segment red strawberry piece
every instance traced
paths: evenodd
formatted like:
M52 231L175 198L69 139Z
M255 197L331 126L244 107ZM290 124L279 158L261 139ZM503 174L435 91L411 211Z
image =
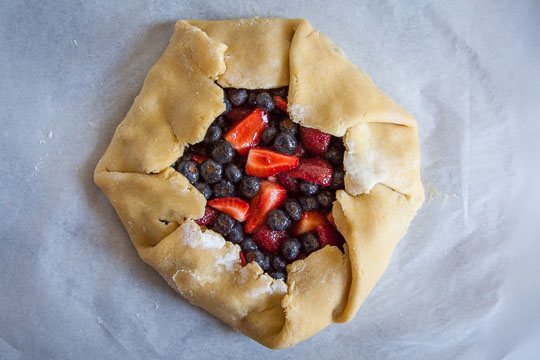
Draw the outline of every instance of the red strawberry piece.
M204 155L198 154L193 154L192 156L192 160L199 165L201 165L208 157Z
M265 252L273 255L277 253L279 249L282 242L286 240L288 236L285 231L278 231L270 229L265 223L264 225L259 227L252 236L253 240L261 250Z
M297 236L309 232L314 231L319 225L328 223L327 219L323 213L319 211L308 211L303 213L301 219L296 223L293 231L295 236Z
M246 108L234 108L225 114L225 118L231 122L233 122L231 123L237 122L243 119L251 112L252 112L252 109Z
M308 152L314 155L318 156L322 156L327 150L331 139L331 135L323 132L317 129L300 126L300 134L301 140L304 146Z
M271 211L282 205L286 197L286 190L278 184L265 180L260 180L260 191L251 199L251 212L244 225L244 231L247 233L252 233L256 227L265 222L268 215Z
M298 144L293 153L294 156L300 157L304 157L306 155L306 151L304 147L300 144Z
M337 228L334 218L331 212L327 215L327 220L335 227Z
M254 148L249 151L247 162L245 168L246 174L258 177L266 177L295 168L299 164L299 159L294 156L285 154L264 148Z
M263 110L257 107L240 121L233 124L229 130L224 134L224 139L231 144L240 155L245 155L248 153L249 149L257 145L260 141L260 137L263 130L267 127L269 122L267 113Z
M299 192L299 188L298 181L287 173L278 173L280 174L276 174L277 181L289 192L293 194L298 194Z
M308 181L314 182L320 185L325 186L329 186L332 180L333 169L330 163L323 159L319 158L301 158L297 167L287 173L293 177L298 178Z
M325 223L317 226L316 229L319 239L321 248L328 245L335 246L339 246L343 244L344 240L341 234L329 223Z
M287 112L287 105L288 103L286 99L280 96L274 96L274 101L276 106L280 109L285 112Z
M239 255L241 261L241 265L244 266L248 265L247 264L247 260L246 262L245 256L242 250L240 250Z
M208 201L208 205L216 209L229 215L235 219L241 222L245 221L248 217L250 206L246 201L236 197L220 197Z
M218 211L211 207L207 205L205 208L205 211L204 216L194 221L200 226L205 226L212 225L214 222L218 214Z

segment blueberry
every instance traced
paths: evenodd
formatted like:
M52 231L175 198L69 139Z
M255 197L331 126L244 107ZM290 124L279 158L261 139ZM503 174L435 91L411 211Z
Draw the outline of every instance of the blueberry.
M262 269L266 271L270 268L270 261L268 256L263 254L261 251L257 250L253 250L245 253L245 255L247 262L256 262Z
M324 155L324 158L329 161L332 165L336 166L340 166L343 162L343 152L334 147L330 147Z
M248 94L246 89L229 89L228 93L228 97L231 103L235 106L239 106L247 100Z
M269 126L263 130L263 131L261 135L261 140L264 145L270 145L278 132L278 131L275 127Z
M217 141L212 150L211 155L213 159L221 163L227 163L231 161L234 156L235 152L234 148L225 140L222 139Z
M312 182L301 180L303 181L300 181L299 187L302 193L307 196L311 196L315 195L318 191L319 189L319 185Z
M299 240L295 238L290 238L281 244L281 254L285 260L289 261L289 262L295 259L298 255L300 251L300 247L301 245Z
M300 197L299 200L301 206L304 212L305 211L310 211L318 209L318 203L315 197Z
M192 161L183 161L179 163L177 167L177 171L184 175L189 182L193 184L197 182L199 178L199 171L196 163Z
M257 97L259 92L255 90L250 90L248 94L247 104L253 106L257 106Z
M263 265L259 264L264 271L266 271L270 270L271 266L270 259L269 255L264 254Z
M177 161L177 165L178 164L183 161L188 161L192 160L193 153L194 152L189 149L186 148L183 153L182 157Z
M284 208L285 206L285 209L289 215L294 221L299 221L302 216L302 210L301 206L298 202L297 200L288 198L285 203Z
M282 88L278 88L272 89L271 88L270 93L275 96L287 97L288 89L288 87L280 87Z
M257 95L256 100L258 106L259 106L268 112L272 111L274 109L275 105L274 101L272 97L269 93L265 92L262 92Z
M233 183L235 183L239 182L242 178L242 173L241 169L237 166L233 164L229 164L225 169L225 175L227 179Z
M287 132L293 135L294 137L297 133L298 129L298 125L288 118L284 118L280 123L279 128L279 130L283 132Z
M330 191L326 190L323 190L316 195L317 200L322 209L329 209L332 205L332 204L335 199L333 195Z
M221 138L222 134L222 129L217 125L211 125L208 129L204 139L203 142L208 144L213 143L214 143Z
M214 121L213 125L216 125L220 127L223 131L226 129L227 129L228 125L227 121L223 116L220 116Z
M216 183L220 181L222 176L222 165L219 163L211 159L207 159L201 166L200 172L202 177L208 184L212 184Z
M270 271L269 274L271 276L275 279L280 279L286 282L287 278L287 274L283 272L279 271Z
M258 248L256 244L248 237L244 237L244 239L240 242L240 246L241 248L244 252L245 253L252 250L257 250Z
M225 104L226 108L224 112L222 113L225 114L231 110L232 109L232 105L229 100L228 100L226 96L225 95L223 100Z
M197 182L195 185L195 186L204 196L207 200L212 196L212 190L210 186L206 183L204 182Z
M235 189L233 184L227 180L223 180L213 185L213 192L215 197L225 197L234 196Z
M286 268L287 263L284 260L281 256L277 255L272 258L272 267L277 271L284 271Z
M235 220L227 214L223 213L219 213L216 219L212 228L212 230L213 230L225 236L229 235L235 224Z
M246 176L242 179L241 183L241 187L240 185L242 195L246 197L250 198L256 195L258 192L260 188L260 183L259 181L256 177Z
M301 238L302 246L302 250L307 254L309 254L319 249L320 247L320 243L318 237L313 233L306 233L308 234L303 234Z
M267 219L267 223L269 227L273 230L278 230L276 231L285 230L291 223L291 222L289 218L283 210L274 210L268 215Z
M331 181L330 187L332 190L336 190L341 189L344 187L344 177L345 175L343 170L335 170Z
M297 141L294 135L287 132L280 132L276 137L273 143L273 148L278 151L289 155L293 153L297 145Z
M231 242L235 244L236 244L240 243L243 239L244 238L244 234L243 229L241 223L237 222L235 222L235 223L229 234L228 234L226 239Z

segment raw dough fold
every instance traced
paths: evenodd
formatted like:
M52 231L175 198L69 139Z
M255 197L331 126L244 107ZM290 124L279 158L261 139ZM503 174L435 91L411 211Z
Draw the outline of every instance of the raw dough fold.
M420 156L415 120L379 89L368 76L353 65L338 47L303 19L253 19L219 21L178 21L169 45L160 59L149 72L140 93L123 121L118 127L108 148L95 169L94 180L105 193L119 215L142 259L153 267L184 297L265 346L275 349L289 347L310 337L330 324L350 321L388 265L397 242L402 238L425 197L420 177ZM201 142L210 123L225 110L222 87L255 89L289 86L289 112L294 122L343 137L347 149L344 160L346 174L345 191L338 191L332 212L338 229L346 239L345 254L335 247L326 247L288 266L287 284L266 275L256 263L240 266L239 248L211 230L202 229L193 221L204 214L205 199L184 177L169 166L179 158L187 145Z

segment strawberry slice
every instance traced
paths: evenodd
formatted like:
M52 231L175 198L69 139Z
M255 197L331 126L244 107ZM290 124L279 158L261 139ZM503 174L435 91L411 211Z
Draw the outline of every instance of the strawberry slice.
M327 220L335 227L337 228L334 218L331 212L327 215Z
M242 250L240 250L239 255L241 262L241 266L243 267L247 265L247 260L246 262L245 256Z
M280 109L285 112L287 112L287 105L288 103L286 99L280 96L274 96L274 101L276 106Z
M204 155L200 154L193 154L192 156L192 160L196 163L198 164L196 165L201 165L202 163L208 159L208 157Z
M252 236L253 240L262 251L275 255L278 251L282 242L286 240L288 236L284 230L280 231L273 230L268 227L269 226L265 224L258 228Z
M301 219L296 223L293 231L295 236L297 236L309 232L316 230L319 225L328 223L327 219L323 213L319 211L308 211L303 213Z
M194 221L200 226L205 226L212 225L214 222L218 214L218 211L207 205L205 208L205 211L204 216Z
M331 139L331 135L323 132L317 129L300 126L300 134L301 140L306 150L310 153L317 156L322 156L327 150Z
M251 112L252 112L252 109L248 108L233 108L228 112L224 115L227 120L232 123L238 122L239 121L243 119Z
M297 167L286 173L293 177L302 179L308 181L314 182L320 185L325 186L329 186L332 180L333 169L330 163L323 159L319 158L301 158Z
M285 201L286 195L286 190L278 184L265 180L260 180L260 191L251 199L251 212L244 225L244 231L247 233L252 233L256 227L265 222L268 215L271 211L279 207Z
M241 222L245 221L248 217L250 206L246 201L236 197L220 197L208 201L208 205L216 209L229 215L235 219Z
M343 244L344 240L342 235L329 223L324 223L326 224L321 224L316 227L316 229L319 239L321 248L328 245L335 246L339 246Z
M289 192L293 194L298 194L299 192L299 188L298 181L287 173L278 173L280 174L276 174L277 181Z
M294 168L299 164L299 159L294 156L285 154L264 148L252 148L249 152L245 168L246 174L258 177L268 177Z
M224 139L231 144L240 155L245 155L248 153L249 149L257 145L260 141L260 137L263 129L267 127L269 122L267 113L263 110L257 107L240 121L232 125L230 129L224 134Z

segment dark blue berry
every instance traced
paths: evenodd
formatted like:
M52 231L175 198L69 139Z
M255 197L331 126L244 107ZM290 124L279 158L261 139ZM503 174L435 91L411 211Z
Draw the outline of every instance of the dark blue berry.
M301 238L302 246L302 250L307 254L309 254L319 249L320 247L320 243L318 237L313 233L306 233L308 234L303 234Z
M260 183L259 181L256 177L246 176L242 179L241 183L241 187L240 185L242 195L246 197L250 198L256 195L258 192L260 188Z
M225 114L231 110L232 109L232 105L229 100L228 100L226 96L225 95L223 100L225 104L226 108L223 114Z
M287 154L292 154L297 146L297 141L294 135L287 132L280 132L275 138L273 144L273 148L278 151Z
M263 265L259 264L264 271L266 271L270 270L271 266L270 260L270 256L266 254L264 254Z
M223 116L219 116L214 122L213 125L215 125L219 126L222 130L223 132L226 128L227 130L228 125L227 121Z
M269 93L265 92L262 92L257 95L256 100L258 106L259 106L268 112L272 111L274 109L275 105L274 101L272 97Z
M222 165L219 163L211 159L207 159L201 166L200 172L203 179L209 184L213 184L221 181L222 175Z
M332 205L332 204L335 199L333 195L330 191L326 190L323 190L316 195L317 200L321 208L325 209L329 209Z
M272 267L277 271L285 271L287 264L287 263L281 256L277 255L272 258Z
M297 200L288 198L285 203L284 207L288 214L294 221L298 221L301 219L302 215L302 210L301 206Z
M236 89L232 88L234 89L229 89L228 93L228 97L231 103L235 106L239 106L241 105L247 100L248 94L246 89Z
M177 171L184 175L189 182L193 184L197 182L199 178L199 171L196 163L192 161L183 161L179 163L177 167Z
M219 213L216 219L212 228L212 230L213 230L225 236L229 235L235 224L235 220L227 214L223 213Z
M291 222L289 218L285 213L284 211L277 209L279 210L274 210L268 215L267 219L267 223L269 227L273 230L278 230L276 231L285 230L291 223Z
M222 129L217 125L211 125L208 129L204 139L204 143L211 144L209 143L214 143L220 139L222 135Z
M341 151L334 147L330 147L324 155L324 158L329 161L332 165L336 166L340 166L343 162L343 151Z
M335 170L333 174L332 180L330 186L331 189L334 190L342 189L344 186L344 179L345 173L341 170Z
M221 163L227 163L231 161L234 156L235 152L234 148L225 140L222 139L217 141L212 150L211 155L213 159Z
M318 209L318 203L315 197L300 197L299 200L301 206L304 212L305 211L312 211Z
M226 239L231 242L235 244L237 244L241 242L244 238L244 234L242 226L239 222L235 222L235 223L229 234L228 234Z
M319 189L319 185L312 182L301 180L303 181L300 181L299 187L302 193L307 196L311 196L315 195L318 191Z
M257 245L253 242L251 238L247 237L246 236L242 242L241 240L240 246L241 248L244 252L245 253L252 250L256 250L258 249Z
M177 161L177 166L180 162L185 161L190 161L192 159L193 151L190 151L192 150L186 148L183 153L182 157Z
M248 94L247 104L251 106L257 106L257 97L259 93L257 90L250 90Z
M263 130L263 131L261 135L261 140L264 145L270 145L274 139L274 138L278 132L278 131L275 127L269 126Z
M289 133L294 136L297 134L298 129L298 125L288 118L284 118L280 123L279 125L279 129L280 131Z
M261 251L257 250L252 250L245 253L246 261L249 262L256 262L262 269L266 271L270 268L270 264L269 257L263 254Z
M230 164L226 166L225 171L225 175L227 179L233 183L235 183L239 182L242 178L242 173L241 169L237 166L233 164Z
M235 189L233 184L227 180L223 180L213 185L213 192L215 197L225 197L234 196Z
M212 190L210 186L207 183L203 182L197 182L195 185L195 186L204 196L208 201L212 195Z
M286 98L287 96L288 91L288 87L280 87L282 88L278 88L272 89L271 88L270 93L275 96L280 96Z
M295 238L290 238L281 244L281 254L285 260L289 261L289 262L294 260L298 255L300 251L300 247L301 245L299 240Z
M287 275L285 272L277 271L269 271L271 272L267 273L275 279L282 279L285 283L287 279Z

